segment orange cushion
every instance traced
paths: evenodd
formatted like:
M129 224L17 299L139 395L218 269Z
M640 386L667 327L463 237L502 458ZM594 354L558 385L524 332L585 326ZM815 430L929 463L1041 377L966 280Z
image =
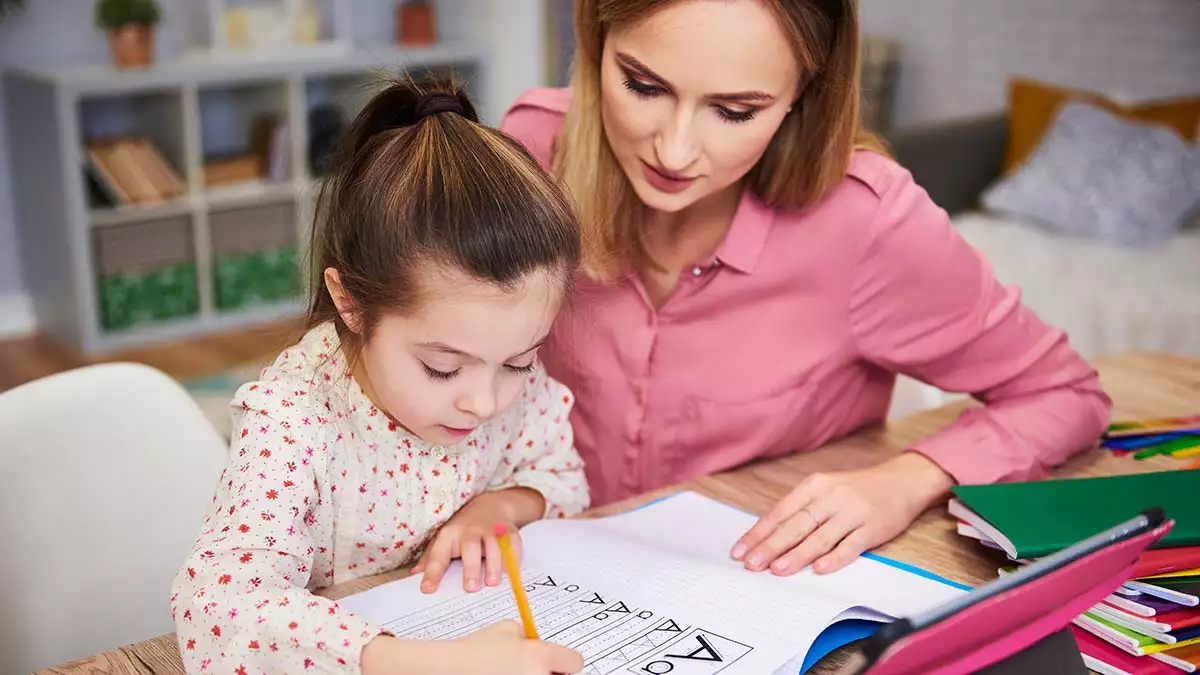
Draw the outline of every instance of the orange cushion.
M1131 105L1124 105L1097 93L1067 88L1023 78L1013 78L1009 86L1008 135L1004 171L1008 172L1018 165L1037 147L1061 106L1067 101L1076 100L1087 101L1132 121L1164 125L1176 131L1185 139L1194 142L1200 137L1200 96Z

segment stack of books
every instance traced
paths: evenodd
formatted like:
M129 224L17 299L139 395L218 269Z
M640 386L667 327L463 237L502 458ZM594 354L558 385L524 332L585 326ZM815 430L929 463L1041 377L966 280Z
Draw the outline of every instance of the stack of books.
M1193 672L1200 666L1200 495L1200 471L1165 471L1131 475L954 487L948 510L957 520L958 533L1006 555L1010 562L997 570L1002 575L1127 520L1147 508L1160 507L1175 526L1140 559L1128 581L1088 611L1075 618L1072 628L1087 665L1096 672L1117 675Z

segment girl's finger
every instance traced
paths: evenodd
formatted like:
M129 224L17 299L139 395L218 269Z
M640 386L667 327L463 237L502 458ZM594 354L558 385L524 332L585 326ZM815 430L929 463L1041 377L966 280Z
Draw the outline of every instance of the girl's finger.
M444 536L438 537L431 547L427 555L427 561L423 569L424 573L424 578L421 585L422 592L430 593L436 590L453 556L455 541L452 537Z
M482 545L481 539L475 534L464 535L461 544L461 555L463 574L463 587L466 592L473 592L479 590L481 573Z
M788 575L798 571L835 548L849 534L860 526L861 522L847 514L839 513L824 523L791 550L783 555L770 566L776 575Z
M499 584L501 575L502 565L502 559L498 541L495 536L489 534L483 539L485 567L485 583L490 586L495 586Z
M824 484L824 480L815 475L807 478L778 502L749 529L735 544L730 555L736 560L744 560L749 553L761 544L778 529L780 525L791 518L802 509L810 504L818 495L819 490Z

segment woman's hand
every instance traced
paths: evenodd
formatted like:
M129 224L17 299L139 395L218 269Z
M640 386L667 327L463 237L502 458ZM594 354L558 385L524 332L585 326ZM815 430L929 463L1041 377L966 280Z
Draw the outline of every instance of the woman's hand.
M425 675L473 675L484 672L497 675L543 675L579 673L585 661L579 652L554 643L526 638L517 622L506 619L453 640L407 640L381 635L370 641L362 651L362 672L366 675L388 675L392 673L421 673Z
M890 540L905 530L920 513L944 495L952 484L952 478L929 459L911 451L899 456L872 468L844 472L809 475L764 516L734 545L732 556L750 570L759 571L769 567L776 575L790 575L812 563L817 574L839 570L865 551Z
M481 571L486 573L483 578L487 586L495 586L500 582L502 562L499 546L493 531L496 524L507 525L514 555L520 560L521 546L518 528L541 517L545 508L544 498L537 491L526 488L511 488L480 494L472 499L449 519L413 569L412 574L425 573L420 589L427 594L435 591L451 561L456 558L462 558L464 591L473 592L480 589Z

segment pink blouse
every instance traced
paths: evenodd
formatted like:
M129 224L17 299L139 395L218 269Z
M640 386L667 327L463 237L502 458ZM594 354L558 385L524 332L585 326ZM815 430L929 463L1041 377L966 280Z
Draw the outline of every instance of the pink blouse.
M896 162L865 150L854 154L845 180L818 204L802 212L775 211L744 192L728 234L712 258L696 262L661 308L654 310L636 273L610 285L581 280L570 308L562 314L543 353L548 372L575 392L576 404L571 417L595 506L756 460L811 449L885 418L897 372L952 392L970 392L986 406L970 409L952 424L910 448L930 458L961 484L1037 478L1094 442L1109 422L1111 405L1093 369L1069 346L1066 334L1047 325L1021 304L1018 289L1000 286L987 262L958 235L946 215ZM568 90L537 89L525 93L508 112L500 128L519 139L546 167L569 101Z

